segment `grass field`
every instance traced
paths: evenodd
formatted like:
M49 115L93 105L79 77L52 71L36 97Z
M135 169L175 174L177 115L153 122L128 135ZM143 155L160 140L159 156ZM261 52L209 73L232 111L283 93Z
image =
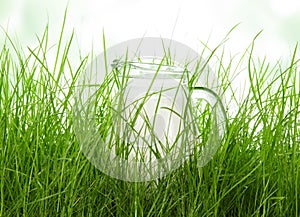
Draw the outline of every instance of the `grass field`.
M7 37L6 43L1 45L0 60L0 216L175 216L300 216L300 88L299 61L296 51L292 54L289 66L284 67L279 63L271 67L265 59L256 61L252 51L256 46L250 46L243 56L243 61L248 62L247 70L250 89L245 91L245 96L242 102L235 100L234 91L230 86L231 80L227 77L236 67L233 63L223 64L221 55L217 68L217 73L226 88L232 95L231 101L239 106L235 114L228 117L228 128L222 146L211 161L204 168L198 168L194 161L188 160L179 168L165 177L155 181L136 183L131 183L111 178L97 170L83 155L73 130L72 105L74 90L78 77L84 71L89 58L82 58L81 64L75 66L68 60L69 51L73 38L73 34L65 45L62 41L63 31L57 44L52 48L48 43L48 28L39 39L36 48L19 47ZM54 67L47 65L47 54L50 49L56 49L57 53ZM26 56L22 49L26 49L30 53ZM210 53L215 56L213 48Z

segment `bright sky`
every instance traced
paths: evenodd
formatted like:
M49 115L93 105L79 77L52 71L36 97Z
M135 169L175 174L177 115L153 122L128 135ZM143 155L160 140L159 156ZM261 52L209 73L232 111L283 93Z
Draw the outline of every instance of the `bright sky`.
M233 55L241 55L250 44L253 38L260 30L264 30L257 40L255 48L255 56L262 58L266 56L268 61L275 63L279 58L287 62L297 42L300 38L300 0L226 0L130 0L69 0L66 30L68 36L74 28L76 35L75 39L76 45L70 56L78 61L78 49L84 56L93 50L95 54L102 52L102 31L104 30L108 47L125 40L147 36L172 38L200 51L204 48L199 41L208 42L208 46L212 48L217 45L234 25L240 23L239 27L232 32L230 39L226 44L227 54L229 51ZM22 45L25 51L28 46L32 47L37 46L36 34L41 36L47 23L49 23L50 39L49 45L55 45L58 41L65 8L68 4L68 0L0 0L0 25L16 40ZM234 80L242 91L245 87L244 82L247 78L245 72L245 76ZM5 35L0 28L0 48ZM54 54L52 58L48 62L54 62Z
M86 54L93 49L97 53L102 52L102 32L104 28L108 46L133 38L147 36L152 36L172 38L188 45L197 50L201 49L199 41L205 42L209 39L208 45L212 47L218 44L230 29L237 23L241 23L237 29L231 34L231 39L227 42L226 47L232 54L243 53L253 38L260 30L264 30L257 42L256 48L256 54L262 57L266 54L270 61L282 58L289 58L292 50L300 36L300 0L294 0L226 0L213 0L209 1L199 0L92 0L81 1L77 0L69 0L66 31L70 33L74 28L76 35L76 42L82 53ZM57 43L64 12L68 0L0 0L0 25L5 29L25 47L37 45L35 34L41 35L47 23L49 23L50 31L50 43ZM0 43L3 39L4 33L0 31Z

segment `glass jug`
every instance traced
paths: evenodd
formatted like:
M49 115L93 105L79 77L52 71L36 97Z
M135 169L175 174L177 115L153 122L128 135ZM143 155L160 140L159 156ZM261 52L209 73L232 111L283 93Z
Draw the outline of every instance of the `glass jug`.
M226 117L221 101L213 91L207 88L190 86L188 82L190 71L175 65L164 65L161 59L156 63L157 59L152 59L148 57L139 61L121 62L115 60L113 66L117 73L118 79L117 83L124 82L122 87L119 87L117 101L115 104L115 111L119 111L115 120L119 128L118 132L122 140L129 144L132 149L128 152L131 159L141 160L150 162L154 160L164 158L173 151L172 161L181 157L185 158L192 154L194 147L200 132L196 122L197 116L197 108L199 100L203 100L210 105L214 114L216 120L214 122L215 126L211 127L215 132L211 135L209 143L216 142L220 139L220 134L224 130L220 120L224 121ZM210 143L210 152L214 150L214 145ZM208 151L205 155L211 155ZM197 164L203 164L203 161Z

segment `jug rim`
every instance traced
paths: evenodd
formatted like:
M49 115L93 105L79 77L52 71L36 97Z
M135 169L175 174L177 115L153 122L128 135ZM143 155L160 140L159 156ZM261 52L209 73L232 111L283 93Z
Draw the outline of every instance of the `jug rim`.
M158 63L154 62L144 62L136 60L130 61L125 61L127 62L115 60L113 62L113 68L116 69L122 73L122 70L119 70L123 67L128 67L128 77L143 77L154 76L154 75L158 78L165 78L169 77L174 78L183 78L188 71L186 67L185 68L178 65L172 64L163 64L162 62Z

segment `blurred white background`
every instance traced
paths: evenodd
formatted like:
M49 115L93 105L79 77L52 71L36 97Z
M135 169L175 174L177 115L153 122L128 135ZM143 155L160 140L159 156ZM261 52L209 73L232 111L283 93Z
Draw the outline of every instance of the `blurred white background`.
M50 31L50 42L57 43L65 9L68 3L68 11L66 32L70 32L74 29L78 46L83 54L90 52L92 47L96 53L102 51L102 32L104 28L108 46L128 39L145 36L158 36L172 38L191 46L197 50L200 45L199 41L208 41L210 47L217 45L230 29L237 23L241 23L237 29L231 34L231 38L225 47L233 54L244 52L254 37L260 30L264 30L257 41L256 52L259 57L266 55L269 60L276 60L280 58L288 58L300 36L300 0L254 0L250 1L244 0L230 0L226 1L216 0L207 1L201 0L94 0L81 1L77 0L47 0L43 1L37 0L0 0L0 24L13 38L18 40L22 45L31 46L37 45L36 34L41 35L47 23L49 23ZM1 30L0 36L2 43L4 34Z
M232 56L237 55L241 56L259 31L264 30L255 43L255 58L262 58L266 57L268 62L275 63L279 59L288 64L295 46L300 37L300 0L294 0L226 0L213 0L209 1L199 0L89 0L82 1L75 0L0 0L0 26L16 41L27 51L27 46L33 48L38 45L36 35L41 36L47 24L49 24L49 45L57 45L59 38L65 10L68 4L68 9L65 33L68 37L74 29L75 34L74 45L70 54L71 62L78 67L79 61L79 49L82 56L89 54L92 50L96 54L102 52L102 32L105 32L107 47L126 40L146 36L167 37L181 42L200 52L203 48L200 42L207 42L208 47L213 48L218 45L232 27L239 23L241 24L231 33L230 38L225 45L226 57L230 60ZM247 84L247 73L240 73L239 77L233 81L236 92L242 94ZM0 28L0 47L2 47L5 34ZM48 57L48 64L54 63L54 51L52 56Z

